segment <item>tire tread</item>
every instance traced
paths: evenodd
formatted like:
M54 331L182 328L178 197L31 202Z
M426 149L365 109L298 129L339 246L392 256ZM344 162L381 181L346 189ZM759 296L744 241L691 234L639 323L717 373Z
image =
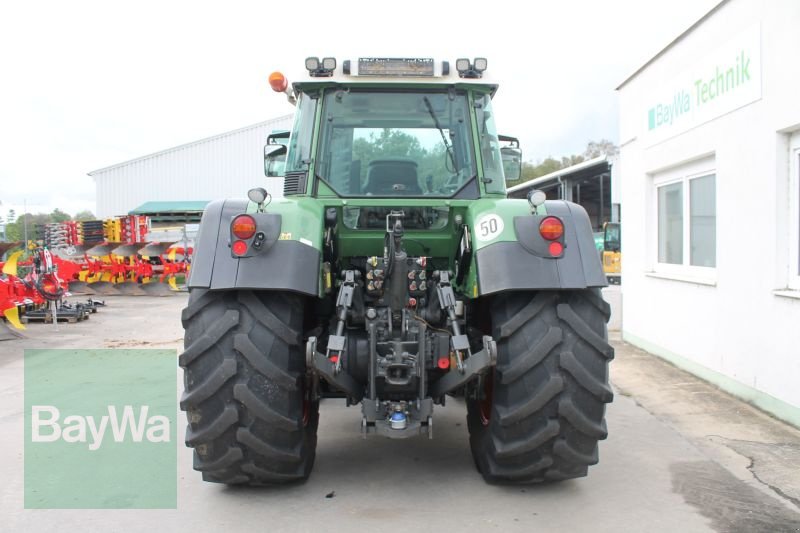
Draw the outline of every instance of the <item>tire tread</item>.
M179 358L179 365L184 368L185 389L179 406L187 412L186 445L194 448L193 469L200 471L205 481L237 485L266 485L302 481L308 478L314 463L318 420L318 402L305 400L305 362L300 349L304 307L298 295L278 292L234 291L214 291L194 289L182 314L186 348Z
M498 341L498 361L494 384L491 416L485 426L476 396L468 401L468 424L472 451L476 464L486 480L491 483L530 483L560 481L585 476L589 466L598 463L598 441L606 438L605 405L613 401L613 392L608 382L608 364L613 358L614 350L607 340L606 324L610 316L610 308L597 288L575 291L551 291L506 293L495 297L491 310L495 337Z

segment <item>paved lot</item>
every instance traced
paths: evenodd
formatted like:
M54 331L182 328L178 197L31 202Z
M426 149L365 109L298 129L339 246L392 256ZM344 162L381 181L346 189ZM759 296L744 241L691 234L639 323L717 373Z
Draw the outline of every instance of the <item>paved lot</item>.
M277 489L235 489L203 482L191 468L191 451L179 445L178 510L23 510L23 437L22 350L26 347L167 347L180 349L182 333L178 316L186 295L159 298L139 297L108 297L109 306L87 322L60 326L30 325L26 339L0 342L0 463L0 531L98 530L107 531L209 531L213 530L328 531L492 530L505 531L800 531L800 431L773 419L661 361L618 341L611 375L617 395L608 412L609 439L601 444L601 459L586 478L547 486L499 487L486 485L474 468L469 450L463 404L453 400L435 412L435 440L393 441L376 437L363 441L358 434L359 410L337 401L322 402L316 467L308 483Z

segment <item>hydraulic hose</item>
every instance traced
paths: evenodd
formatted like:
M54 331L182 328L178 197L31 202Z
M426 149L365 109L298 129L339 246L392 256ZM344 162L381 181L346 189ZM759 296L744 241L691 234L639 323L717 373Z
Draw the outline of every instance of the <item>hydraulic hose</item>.
M45 275L41 275L36 278L35 285L38 292L42 295L45 300L52 301L59 301L64 294L64 290L56 276L52 276L56 290L51 292L46 290L44 286Z

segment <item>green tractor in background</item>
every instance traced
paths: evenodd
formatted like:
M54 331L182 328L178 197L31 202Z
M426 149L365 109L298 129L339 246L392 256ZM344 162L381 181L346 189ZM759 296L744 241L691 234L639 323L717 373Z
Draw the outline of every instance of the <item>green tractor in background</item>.
M271 136L265 148L266 173L284 173L284 198L273 198L261 187L248 192L249 200L229 199L210 203L203 216L191 272L189 304L182 313L186 347L180 358L186 388L180 403L189 421L185 442L194 449L194 468L208 481L232 484L274 484L307 479L314 463L320 398L343 398L361 411L361 433L392 438L433 437L434 409L452 395L466 402L471 451L480 474L491 483L529 483L582 477L598 459L598 441L606 438L605 407L612 399L607 367L614 354L605 329L611 310L599 291L606 283L585 210L566 201L546 201L542 192L533 190L527 201L506 198L505 178L519 179L521 157L516 139L497 136L491 102L498 86L486 75L486 59L439 61L427 58L361 58L338 63L334 58L306 59L307 78L291 85L281 73L272 73L269 83L297 106L293 130Z

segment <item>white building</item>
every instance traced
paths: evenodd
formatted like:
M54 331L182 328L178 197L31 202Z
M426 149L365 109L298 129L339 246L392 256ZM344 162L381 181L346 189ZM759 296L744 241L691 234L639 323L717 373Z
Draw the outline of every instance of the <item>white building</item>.
M624 339L662 357L796 425L800 425L800 227L798 177L800 149L800 3L796 0L724 0L619 86L621 155Z
M267 121L176 147L90 172L95 181L96 187L97 216L101 218L125 214L146 202L185 201L207 201L231 197L245 197L247 190L256 186L264 186L274 197L282 197L283 178L266 178L264 174L263 150L267 136L275 130L287 130L291 128L292 115L286 115Z

